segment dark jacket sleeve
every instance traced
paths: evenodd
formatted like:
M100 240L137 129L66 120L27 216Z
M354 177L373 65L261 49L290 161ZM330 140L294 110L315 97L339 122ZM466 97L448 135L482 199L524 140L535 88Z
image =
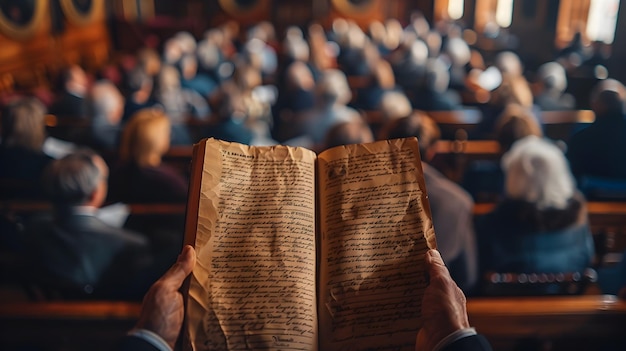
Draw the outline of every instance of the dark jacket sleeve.
M119 344L117 351L160 351L160 350L145 340L139 337L130 335L124 337Z
M493 351L489 343L484 336L480 335L475 335L460 339L452 343L441 349L441 351Z

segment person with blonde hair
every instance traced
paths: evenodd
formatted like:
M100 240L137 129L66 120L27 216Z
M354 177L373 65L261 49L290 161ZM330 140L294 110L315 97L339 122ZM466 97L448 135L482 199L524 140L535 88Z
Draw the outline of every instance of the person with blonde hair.
M120 164L111 174L109 200L129 203L186 202L188 181L180 174L172 168L162 163L162 156L170 149L170 121L164 113L157 109L144 109L136 113L126 125L122 133L120 145Z
M15 101L6 106L2 114L1 122L0 161L0 179L3 184L1 188L2 197L41 197L40 177L45 167L51 162L52 158L44 153L43 146L46 138L45 107L41 102L33 98L24 98Z
M574 179L569 169L567 161L561 149L548 140L534 136L529 136L516 142L503 157L502 166L505 172L505 197L492 212L477 220L477 230L482 272L535 273L552 273L581 272L588 268L594 254L594 247L584 199L577 191Z

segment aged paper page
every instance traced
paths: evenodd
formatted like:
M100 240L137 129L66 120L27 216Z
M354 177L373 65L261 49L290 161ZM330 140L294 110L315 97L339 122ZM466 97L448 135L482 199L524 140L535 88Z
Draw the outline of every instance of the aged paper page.
M436 245L421 167L416 138L385 141L363 145L350 145L329 150L318 157L318 165L321 239L320 246L320 289L318 306L320 325L320 350L414 350L417 332L421 325L420 317L422 296L426 283L423 261L426 250Z
M190 281L187 315L188 334L196 350L317 350L315 234L315 154L309 150L281 146L252 148L248 146L209 139L206 144L195 245L198 259Z

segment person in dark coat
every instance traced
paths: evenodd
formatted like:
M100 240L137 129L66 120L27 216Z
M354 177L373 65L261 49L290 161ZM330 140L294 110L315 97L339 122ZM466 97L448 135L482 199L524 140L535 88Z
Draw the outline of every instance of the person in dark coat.
M45 188L53 203L55 211L52 219L42 219L31 224L27 232L27 239L30 243L32 263L37 269L33 270L36 282L42 286L45 292L67 298L130 299L139 300L161 272L156 271L150 272L152 260L147 239L139 234L109 225L98 218L97 211L106 198L108 169L103 159L92 151L80 150L50 164L44 175Z
M1 185L0 198L43 198L43 193L40 180L44 168L54 159L43 152L43 146L46 138L45 113L45 106L35 98L23 98L10 103L3 111L1 121L2 125L0 147L0 181Z
M50 109L51 114L79 119L89 119L89 112L87 98L89 87L89 80L84 70L79 65L72 65L65 70L62 75L62 92L61 94Z

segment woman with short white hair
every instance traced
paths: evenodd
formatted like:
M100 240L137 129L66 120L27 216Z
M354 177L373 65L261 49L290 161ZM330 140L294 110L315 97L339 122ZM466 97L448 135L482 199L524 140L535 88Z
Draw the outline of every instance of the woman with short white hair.
M594 252L594 248L584 198L576 191L576 185L563 152L552 142L536 136L529 136L516 142L503 157L502 166L505 173L505 199L499 203L491 213L477 220L477 231L480 250L481 265L484 272L537 273L582 272L590 265Z

